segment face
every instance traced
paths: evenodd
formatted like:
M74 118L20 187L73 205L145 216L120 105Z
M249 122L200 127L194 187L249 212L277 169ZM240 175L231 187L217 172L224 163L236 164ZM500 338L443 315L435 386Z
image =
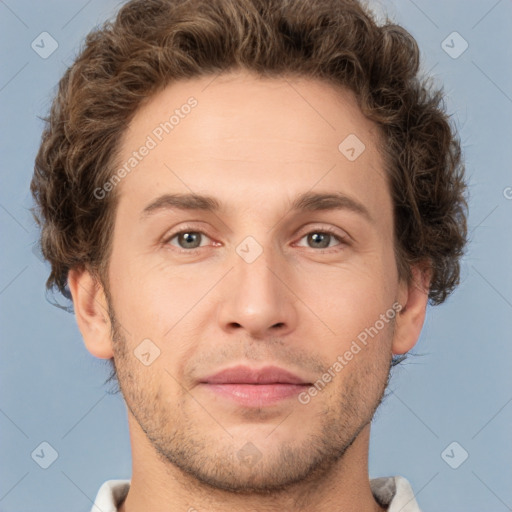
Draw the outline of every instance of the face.
M119 382L133 422L160 457L215 488L254 492L283 488L332 466L370 421L387 384L393 345L393 335L401 288L394 255L392 202L379 149L377 127L362 115L352 94L312 80L261 79L242 73L186 81L169 86L141 107L125 132L119 156L120 181L113 185L119 195L108 274L110 315L114 323L113 351ZM241 371L214 375L241 366Z

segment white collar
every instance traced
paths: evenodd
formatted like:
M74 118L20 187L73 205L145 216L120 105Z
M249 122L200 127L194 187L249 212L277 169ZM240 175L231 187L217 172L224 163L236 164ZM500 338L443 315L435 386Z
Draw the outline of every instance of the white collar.
M371 479L370 482L371 489L374 496L381 506L388 507L387 512L421 512L416 500L412 489L408 481L403 476L394 476ZM93 506L90 512L118 512L117 506L126 498L130 485L130 480L108 480L100 487Z

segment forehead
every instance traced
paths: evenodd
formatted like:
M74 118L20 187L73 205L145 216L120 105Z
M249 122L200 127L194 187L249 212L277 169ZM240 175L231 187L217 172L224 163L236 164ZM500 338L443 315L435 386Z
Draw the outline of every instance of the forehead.
M147 203L158 191L203 192L225 199L239 200L239 207L248 208L250 198L260 205L263 198L271 203L273 196L277 200L285 193L295 195L317 187L364 197L369 204L390 200L382 196L387 190L382 158L379 150L380 136L378 127L361 113L353 93L320 81L296 77L260 78L245 71L176 82L157 93L138 109L123 136L117 164L130 170L119 186L120 198L143 198ZM130 159L134 166L125 166ZM145 146L151 149L141 151Z
M203 147L229 137L241 139L246 138L263 140L267 143L273 141L279 148L291 138L321 145L329 152L336 149L348 128L372 150L379 134L376 124L364 117L357 104L356 97L353 92L341 86L335 87L325 82L306 78L290 77L263 78L246 71L240 71L175 82L151 97L139 108L124 134L124 144L131 146L136 144L141 132L165 139L164 143L176 142L174 149L198 149L195 144L201 142Z

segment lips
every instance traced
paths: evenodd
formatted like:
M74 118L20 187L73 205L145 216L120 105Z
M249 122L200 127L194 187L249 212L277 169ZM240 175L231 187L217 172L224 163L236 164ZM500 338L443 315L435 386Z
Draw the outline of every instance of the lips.
M245 366L238 366L226 369L201 380L201 383L214 384L236 384L259 385L282 384L310 385L309 382L294 374L282 368L274 366L269 366L258 369Z
M214 395L217 399L226 400L231 404L235 404L238 410L240 406L248 408L264 408L288 403L303 391L305 386L310 386L309 382L287 370L276 366L267 366L259 369L246 366L236 366L222 371L200 380L199 387L206 392Z

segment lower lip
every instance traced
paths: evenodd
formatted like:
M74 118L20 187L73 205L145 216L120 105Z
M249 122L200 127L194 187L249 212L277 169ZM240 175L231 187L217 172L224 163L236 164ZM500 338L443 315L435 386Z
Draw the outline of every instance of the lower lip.
M282 400L295 397L305 389L309 385L285 384L212 384L204 383L203 385L216 394L226 397L243 405L251 407L260 407L275 404Z

